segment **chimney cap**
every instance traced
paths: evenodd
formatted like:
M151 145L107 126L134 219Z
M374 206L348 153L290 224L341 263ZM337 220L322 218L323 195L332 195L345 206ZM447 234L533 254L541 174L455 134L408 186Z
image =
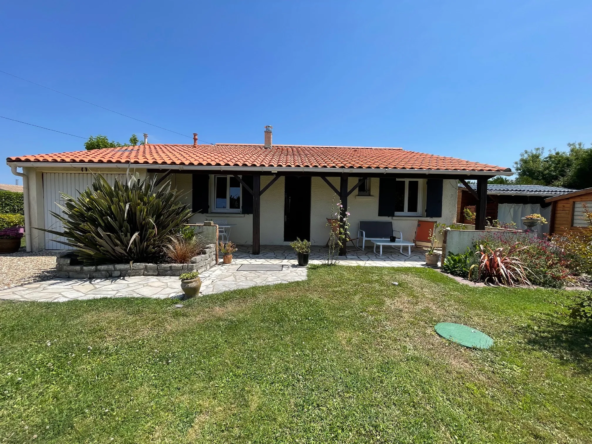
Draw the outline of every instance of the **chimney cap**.
M265 131L268 132L272 132L272 128L274 128L270 125L266 125L265 127Z
M148 134L146 133L143 134L144 140L144 144L148 144Z
M194 146L197 146L198 144L198 133L193 133L193 136Z

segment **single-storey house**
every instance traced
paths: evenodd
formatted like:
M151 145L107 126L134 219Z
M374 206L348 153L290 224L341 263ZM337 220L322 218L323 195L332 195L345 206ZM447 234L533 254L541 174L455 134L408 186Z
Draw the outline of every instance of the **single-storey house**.
M592 212L592 188L585 189L546 199L546 203L552 205L550 225L551 229L550 234L562 234L572 230L578 230L589 226L589 221L585 214L587 212Z
M413 240L418 220L453 223L456 215L458 178L477 181L477 194L486 197L488 179L497 175L511 175L511 169L447 157L408 151L399 148L281 145L273 145L271 127L265 127L264 144L234 144L230 143L199 145L195 133L193 145L170 145L150 144L96 150L8 157L7 162L14 174L23 177L26 213L27 249L34 250L65 248L52 235L31 228L61 228L49 211L59 212L60 192L72 195L92 184L92 173L101 173L110 181L125 177L127 169L143 176L166 175L177 188L186 191L185 199L194 211L192 222L222 219L231 226L231 240L238 244L251 244L253 254L259 254L260 245L282 245L299 238L309 240L315 245L325 245L329 236L327 218L332 218L336 203L340 200L350 213L350 231L354 238L360 221L391 221L396 229L402 231L404 240ZM485 225L484 198L478 206L477 227Z
M541 214L549 221L551 216L551 205L545 201L550 197L561 196L576 191L572 189L539 185L495 184L488 184L487 195L486 218L490 221L497 220L501 223L516 223L517 228L523 229L521 218L530 214ZM465 207L474 212L477 201L476 196L464 184L459 183L457 206L457 221L463 223L469 223L464 214ZM548 233L550 224L538 226L540 234Z

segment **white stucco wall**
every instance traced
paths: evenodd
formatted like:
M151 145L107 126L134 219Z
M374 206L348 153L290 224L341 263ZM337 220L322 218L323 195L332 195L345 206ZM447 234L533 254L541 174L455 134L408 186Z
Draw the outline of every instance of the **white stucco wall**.
M457 188L457 180L444 180L443 195L442 218L412 217L378 217L378 206L379 178L371 178L371 196L357 196L357 190L349 196L350 230L352 237L356 237L359 221L364 220L392 220L394 228L403 232L404 239L413 240L418 219L442 222L449 224L453 222L456 214ZM283 245L288 243L283 241L284 217L284 178L280 178L261 198L261 245ZM334 205L338 200L337 196L321 178L312 178L311 201L311 242L315 245L325 245L329 234L329 229L326 225L326 218L332 217ZM209 213L207 214L195 214L192 218L191 222L202 222L206 219L226 219L229 224L234 224L231 233L231 240L238 244L252 244L252 215L225 213ZM31 223L33 227L44 228L43 177L43 168L25 168L24 172L29 175L29 188ZM183 199L190 206L192 199L192 174L173 174L169 177L176 188L185 192ZM32 230L32 251L44 250L44 234L37 230ZM80 168L68 169L49 168L44 171L51 172L80 172ZM261 180L262 189L272 180L272 176L263 176ZM422 206L425 211L427 188L423 186ZM339 178L329 178L335 187L339 189ZM358 178L349 178L349 189L356 184ZM103 169L99 172L116 172L121 173L121 169ZM146 171L135 170L145 177Z

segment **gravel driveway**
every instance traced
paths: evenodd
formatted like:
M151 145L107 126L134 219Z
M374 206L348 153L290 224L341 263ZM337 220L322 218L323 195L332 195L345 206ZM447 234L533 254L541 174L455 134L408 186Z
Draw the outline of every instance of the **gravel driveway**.
M55 271L56 263L56 257L60 251L45 251L33 253L20 252L12 254L6 254L0 255L0 289L46 279L52 279Z

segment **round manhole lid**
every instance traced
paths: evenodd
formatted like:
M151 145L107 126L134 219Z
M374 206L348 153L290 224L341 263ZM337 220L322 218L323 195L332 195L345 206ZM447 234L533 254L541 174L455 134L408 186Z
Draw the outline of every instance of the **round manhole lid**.
M472 348L489 349L493 344L493 339L480 331L465 325L453 323L439 323L434 327L437 333L444 338L457 343L466 347Z

